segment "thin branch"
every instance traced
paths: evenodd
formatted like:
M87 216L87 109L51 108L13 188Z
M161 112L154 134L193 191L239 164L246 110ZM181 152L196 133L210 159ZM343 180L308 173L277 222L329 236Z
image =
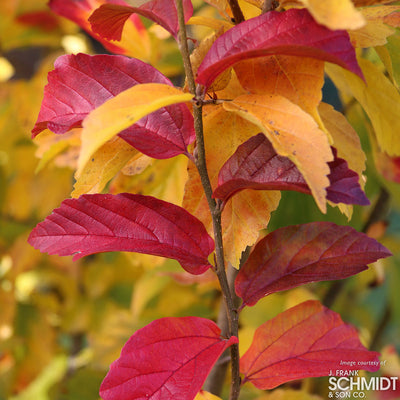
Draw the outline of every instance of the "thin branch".
M175 0L176 5L177 9L179 26L180 27L178 35L178 42L179 48L181 53L185 71L185 74L187 79L189 90L194 96L195 94L196 88L194 76L192 67L190 57L188 46L186 29L184 17L184 13L183 4L181 0Z
M275 0L265 0L263 5L262 12L263 13L265 13L274 10L278 7L279 7L279 1Z
M234 19L235 24L238 24L244 21L245 21L245 19L241 9L239 5L237 0L228 0Z
M188 48L186 30L182 0L175 0L177 8L179 25L179 46L182 57L189 89L191 93L196 97L193 106L194 125L196 136L196 149L195 164L199 173L212 218L214 235L216 263L215 269L220 285L226 309L226 315L228 323L228 332L229 336L238 336L238 317L225 269L225 265L222 235L221 210L219 202L217 203L212 196L212 187L207 169L202 118L203 96L196 93L196 86ZM230 400L237 400L240 392L239 353L238 344L230 346L232 378ZM238 7L237 11L241 11L236 1L231 0L230 4Z

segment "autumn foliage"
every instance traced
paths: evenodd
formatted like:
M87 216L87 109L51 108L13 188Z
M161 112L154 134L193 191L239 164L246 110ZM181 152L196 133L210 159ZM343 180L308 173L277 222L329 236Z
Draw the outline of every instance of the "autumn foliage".
M363 300L375 304L374 285L386 290L386 301L377 313L393 313L391 300L400 277L394 269L399 239L387 225L400 220L395 204L390 214L380 201L387 196L398 197L400 143L399 42L400 4L388 1L339 1L183 0L165 1L50 0L47 8L39 14L22 13L14 20L28 28L45 20L42 26L63 36L77 28L104 47L98 54L51 52L52 67L44 69L37 84L42 95L29 127L40 158L36 176L55 172L42 181L41 192L54 185L65 199L56 196L47 209L37 212L43 196L22 216L5 211L19 222L32 215L16 245L2 244L13 263L20 248L37 258L35 262L15 274L44 269L60 303L51 313L33 303L43 321L53 319L46 329L54 350L43 361L43 372L39 375L28 362L21 361L6 347L0 351L0 371L11 359L15 384L3 385L17 399L47 397L48 388L56 383L66 399L81 396L79 380L93 383L103 400L154 399L189 400L237 398L280 399L281 391L262 392L283 385L284 395L294 399L324 398L327 389L317 385L298 391L299 379L331 376L333 371L364 371L396 376L396 370L378 370L392 336L379 337L388 326L388 317L364 321L355 316ZM67 346L70 362L83 363L87 376L56 353L64 348L56 342L64 337L76 344ZM334 108L326 98L328 80L342 101ZM18 313L15 309L3 324L9 326ZM65 170L65 182L57 181L60 167ZM400 313L395 311L391 327L400 321ZM4 202L10 208L11 189Z

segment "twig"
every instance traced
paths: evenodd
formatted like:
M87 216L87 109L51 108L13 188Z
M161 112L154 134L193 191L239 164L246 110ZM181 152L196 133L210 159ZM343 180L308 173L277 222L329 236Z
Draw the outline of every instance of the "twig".
M203 188L209 207L212 218L214 235L216 262L215 270L220 284L226 310L226 316L228 323L228 336L238 336L238 317L225 269L225 265L222 235L221 211L220 204L216 202L212 195L212 188L207 169L204 140L202 116L203 98L196 93L196 86L188 48L186 30L182 0L175 0L178 12L179 30L179 46L182 57L189 89L191 93L196 97L193 106L194 125L196 136L196 152L195 163L200 176ZM231 368L232 376L230 400L237 400L240 392L239 353L238 345L235 344L230 347L231 357ZM230 3L236 5L241 12L240 8L236 1L231 0Z
M228 0L233 16L235 24L238 24L244 21L245 21L245 19L241 9L239 5L237 0Z
M265 0L263 5L262 12L263 13L265 13L272 10L276 8L275 5L275 1L273 0Z

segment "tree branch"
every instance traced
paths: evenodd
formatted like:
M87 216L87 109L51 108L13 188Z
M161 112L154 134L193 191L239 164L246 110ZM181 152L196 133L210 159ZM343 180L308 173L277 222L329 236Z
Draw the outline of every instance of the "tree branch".
M263 5L262 12L263 13L267 13L265 12L271 11L277 8L278 4L279 5L277 1L275 0L265 0Z
M238 24L244 21L245 21L245 19L241 9L239 5L237 0L228 0L234 19L235 24Z
M196 136L196 153L195 162L209 207L212 218L214 235L216 262L215 270L220 284L226 310L226 316L228 323L228 336L238 336L238 315L235 307L233 298L226 274L223 246L221 215L222 209L212 196L212 188L207 169L203 129L202 113L203 99L196 94L196 86L188 48L186 30L182 0L175 0L178 12L179 30L179 46L183 61L188 85L190 92L196 97L193 106L194 125ZM230 400L237 400L239 395L240 389L239 354L239 349L237 344L230 346L231 358L231 366L232 376ZM241 15L241 11L236 0L229 3L237 6L236 12L232 9L234 16L239 10ZM237 14L239 19L242 18Z

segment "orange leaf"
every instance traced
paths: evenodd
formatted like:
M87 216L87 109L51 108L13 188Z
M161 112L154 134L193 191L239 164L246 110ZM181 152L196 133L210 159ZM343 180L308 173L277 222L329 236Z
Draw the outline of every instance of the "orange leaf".
M118 137L115 137L98 149L93 155L90 162L86 163L80 174L76 174L77 181L74 185L74 190L72 193L72 197L78 197L82 194L87 193L98 193L102 191L110 179L114 177L120 170L134 155L140 153L122 139Z
M353 327L344 323L338 314L324 307L317 301L310 300L300 304L280 314L257 329L251 346L241 359L241 370L245 376L244 381L251 381L258 389L270 389L289 381L307 377L326 376L337 370L353 370L364 369L370 371L375 371L379 369L378 353L369 351L360 343L357 332ZM346 365L342 365L340 361L354 361Z
M276 191L257 192L253 191L244 191L233 198L225 207L222 216L222 221L224 236L224 249L227 259L233 266L237 267L242 253L248 245L252 245L257 241L259 231L267 226L270 218L270 213L276 209L280 199L280 193ZM237 115L226 112L222 107L218 108L204 117L204 131L207 160L207 166L213 188L217 187L219 170L227 159L235 152L238 146L259 132L258 128L244 120ZM189 165L189 179L186 185L183 207L193 214L202 221L209 233L212 233L212 222L208 207L197 171L193 165Z
M279 55L261 58L246 60L235 65L234 69L242 86L247 90L255 94L262 94L269 93L283 96L299 106L305 111L310 114L317 120L319 119L316 109L322 98L322 87L324 83L324 62L316 59L302 57Z
M222 105L228 111L234 112L258 126L271 142L276 152L280 155L288 157L299 169L307 183L321 211L326 213L326 189L329 185L328 175L330 171L327 162L332 161L333 157L326 134L320 130L310 115L284 97L277 95L244 95L237 97L233 102L226 102Z
M346 29L356 29L365 25L365 20L361 13L355 8L351 0L299 0L306 7L317 22L333 30Z

